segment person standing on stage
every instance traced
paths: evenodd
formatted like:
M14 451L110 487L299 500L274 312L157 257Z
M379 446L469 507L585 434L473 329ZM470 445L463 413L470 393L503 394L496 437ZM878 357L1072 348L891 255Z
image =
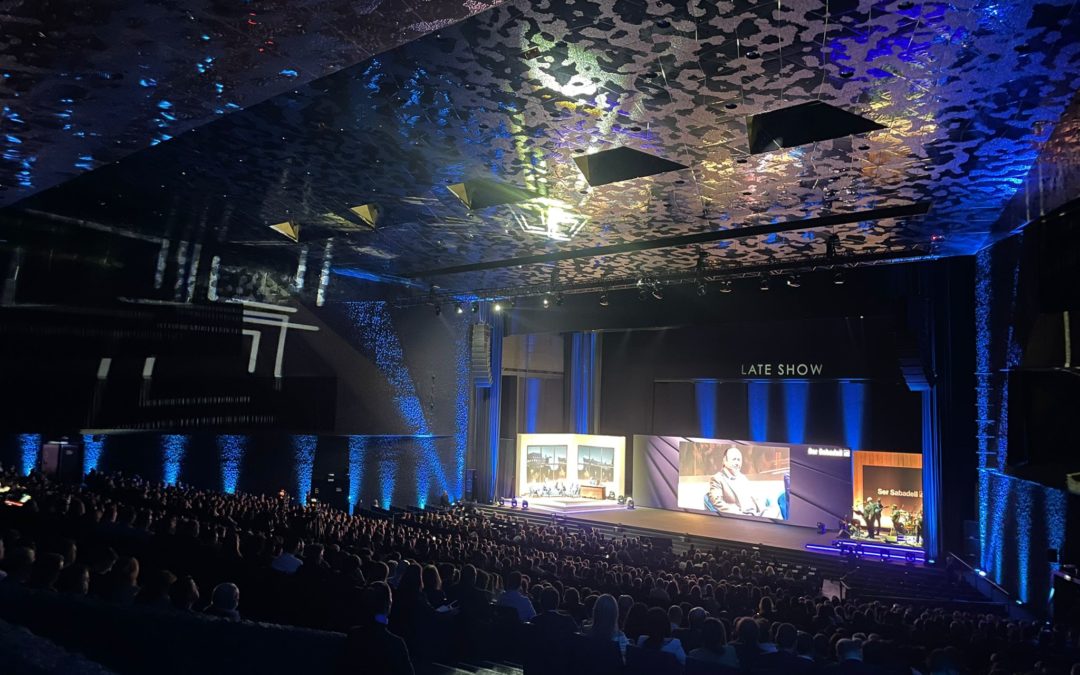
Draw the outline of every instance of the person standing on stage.
M881 516L884 508L880 498L876 500L874 508L874 527L875 533L880 533L881 529Z
M872 539L876 538L875 515L875 505L873 500L871 497L867 497L863 506L863 517L866 523L868 537Z
M712 476L706 499L717 512L761 516L765 510L753 494L751 482L741 471L743 460L742 452L736 446L731 446L724 453L722 470Z

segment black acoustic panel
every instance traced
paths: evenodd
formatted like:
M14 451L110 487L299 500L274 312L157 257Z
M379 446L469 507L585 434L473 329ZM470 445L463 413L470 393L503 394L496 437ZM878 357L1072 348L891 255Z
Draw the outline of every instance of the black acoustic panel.
M494 206L517 203L540 197L537 193L513 185L485 179L475 179L447 186L449 190L456 196L471 210L478 210Z
M627 147L619 147L593 154L577 156L573 159L591 187L597 186L689 168L683 164Z
M886 127L871 120L819 101L813 101L781 109L749 116L746 121L750 153L757 154L783 148L788 148L882 129Z

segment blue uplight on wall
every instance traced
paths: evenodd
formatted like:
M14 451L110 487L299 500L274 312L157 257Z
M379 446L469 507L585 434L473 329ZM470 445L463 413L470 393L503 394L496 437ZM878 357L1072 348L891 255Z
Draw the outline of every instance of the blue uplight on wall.
M183 435L162 435L161 440L161 447L163 462L163 474L165 485L175 486L178 481L182 463L188 443L188 437Z
M469 414L469 403L473 385L470 372L471 356L471 347L467 327L468 319L463 316L458 318L456 349L455 354L456 367L455 398L455 479L454 502L462 499L464 495L464 477L468 444Z
M768 430L769 396L769 384L764 382L750 382L747 386L750 440L763 442L767 440Z
M311 490L314 463L317 446L318 437L313 435L297 435L292 437L294 449L294 468L296 483L296 495L300 504L305 505Z
M716 423L718 380L695 380L695 397L699 426L700 436L704 438L716 438Z
M840 388L845 439L845 444L853 450L862 449L866 388L863 382L849 382L845 381L840 383Z
M84 451L83 462L83 476L97 469L101 457L103 453L106 440L106 436L102 435L83 434L83 447Z
M221 466L222 490L228 494L235 494L237 487L242 463L248 437L240 435L224 435L216 437L220 454Z
M428 422L404 357L404 353L385 301L347 302L347 310L365 350L373 354L375 364L386 377L394 392L394 402L402 419L416 437L431 436ZM424 490L424 495L417 494L417 498L426 500L428 487L433 477L440 490L450 492L450 487L433 443L422 443L419 448L421 456L417 463L417 492ZM393 493L392 485L389 492Z
M525 386L525 409L526 413L525 428L526 433L536 433L541 387L541 378L531 377L526 379Z
M787 443L803 444L805 437L808 402L809 383L801 381L788 381L783 384L785 399L785 413L787 425Z
M36 468L41 444L41 436L38 434L20 434L19 441L21 450L22 466L21 465L22 475L27 476Z
M349 482L349 491L348 495L349 513L354 514L357 505L360 501L363 481L364 467L367 451L368 438L363 436L350 436L348 442Z
M383 450L385 454L380 460L378 466L380 490L380 501L382 508L388 509L393 502L395 488L397 463L395 457L393 457L391 449L388 447Z
M571 399L574 417L574 429L576 433L582 434L591 432L590 426L593 394L593 382L597 352L597 334L592 332L579 332L573 334L571 338Z

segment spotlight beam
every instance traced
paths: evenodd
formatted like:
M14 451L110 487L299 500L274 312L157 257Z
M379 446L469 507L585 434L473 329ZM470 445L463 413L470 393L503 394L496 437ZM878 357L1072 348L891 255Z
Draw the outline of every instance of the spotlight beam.
M600 246L446 267L408 273L403 276L414 278L464 273L562 261L685 246L778 233L847 224L870 220L911 217L924 215L929 211L930 202L923 201L912 204L804 219L683 235L677 235L604 246Z

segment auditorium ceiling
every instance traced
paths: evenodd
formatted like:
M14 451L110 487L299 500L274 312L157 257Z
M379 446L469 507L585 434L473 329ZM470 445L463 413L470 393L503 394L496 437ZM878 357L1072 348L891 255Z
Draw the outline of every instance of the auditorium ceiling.
M1080 85L1080 12L1073 2L786 1L765 3L694 1L677 4L626 0L509 2L164 141L16 203L8 212L81 221L142 237L189 241L221 249L221 263L250 265L294 251L330 272L330 298L424 296L428 293L504 295L516 288L577 287L703 270L707 273L908 259L972 253L1000 234L993 225L1030 171ZM807 130L797 123L771 129L769 148L752 146L748 134L758 115L814 101L860 116L880 129L785 147ZM664 172L605 183L602 174L651 173L635 153L597 154L626 147L667 161Z

